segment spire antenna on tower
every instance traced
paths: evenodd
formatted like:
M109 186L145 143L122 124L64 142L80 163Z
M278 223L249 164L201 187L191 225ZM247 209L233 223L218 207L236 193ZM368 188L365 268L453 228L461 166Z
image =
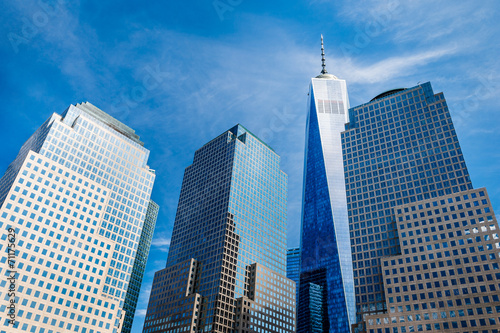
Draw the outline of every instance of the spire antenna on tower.
M321 52L322 58L322 69L321 74L326 74L328 73L326 69L325 57L324 48L323 40L323 36L321 33L321 48L322 54Z

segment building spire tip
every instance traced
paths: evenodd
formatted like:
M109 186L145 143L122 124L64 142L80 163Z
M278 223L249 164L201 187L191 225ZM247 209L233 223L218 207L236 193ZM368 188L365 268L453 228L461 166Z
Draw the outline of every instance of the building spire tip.
M323 40L323 36L321 33L321 48L322 54L321 52L322 58L322 69L321 74L326 74L328 73L326 69L325 57L324 48Z

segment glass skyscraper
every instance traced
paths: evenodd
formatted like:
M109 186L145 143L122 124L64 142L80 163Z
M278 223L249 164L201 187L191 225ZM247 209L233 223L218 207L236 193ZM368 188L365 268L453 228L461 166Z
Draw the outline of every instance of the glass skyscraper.
M472 189L472 185L469 176L443 93L434 94L430 83L425 83L412 88L391 90L376 97L368 103L349 109L349 123L342 135L342 143L352 256L356 296L358 331L364 331L363 321L366 315L386 313L387 309L380 258L401 254L400 242L394 211L396 207Z
M144 326L144 332L295 332L295 283L286 278L286 201L287 177L279 167L280 158L273 150L241 125L237 125L209 142L196 151L192 164L185 170L166 267L155 274Z
M310 86L307 113L302 217L301 238L301 269L298 314L298 332L310 332L315 327L320 327L325 332L350 332L350 327L355 321L355 303L353 271L349 238L349 229L342 154L341 133L349 119L348 114L349 105L345 81L327 73L324 62L324 52L322 46L323 69L320 75L312 79ZM311 300L322 307L322 311L314 311L314 316L306 315L312 306ZM323 293L322 298L318 299L319 290ZM314 290L314 295L309 295Z
M139 241L136 258L134 264L131 275L131 277L127 292L127 297L124 306L125 313L126 313L123 326L122 333L127 333L131 331L132 326L135 313L135 306L137 303L146 266L149 252L156 224L156 222L160 206L151 200L148 206L141 235Z
M135 289L140 287L140 279L131 277L132 271L142 277L143 269L135 260L139 252L147 255L148 248L137 249L139 245L149 246L149 242L142 242L145 236L143 231L155 174L147 165L149 153L134 131L89 103L83 103L70 107L60 115L54 113L26 142L0 181L0 227L2 231L0 274L13 278L8 283L4 278L0 283L2 297L0 303L0 332L31 332L42 333L65 332L121 332L124 318L135 311L137 298L129 297L129 287L132 282ZM147 224L155 225L151 219Z
M299 285L300 275L300 248L292 248L287 250L287 278L292 280L295 282L296 288L296 304L298 300Z
M287 250L287 277L295 282L297 287L298 287L299 283L300 273L300 248L292 248Z

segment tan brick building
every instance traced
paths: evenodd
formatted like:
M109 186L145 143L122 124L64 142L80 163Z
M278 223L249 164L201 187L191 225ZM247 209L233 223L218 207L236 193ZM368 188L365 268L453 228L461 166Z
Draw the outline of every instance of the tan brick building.
M500 325L500 257L499 228L485 188L480 188L400 206L396 208L396 218L402 254L381 259L381 263L388 313L366 317L367 333L401 333L425 331L464 332L498 332Z

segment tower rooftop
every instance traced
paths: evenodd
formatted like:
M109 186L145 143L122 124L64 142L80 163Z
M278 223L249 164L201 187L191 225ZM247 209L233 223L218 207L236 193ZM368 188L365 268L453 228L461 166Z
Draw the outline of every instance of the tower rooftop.
M331 74L321 74L317 76L314 78L329 79L338 79L337 77Z
M392 95L402 91L406 90L406 88L395 88L397 89L392 89L379 94L369 101L371 102L376 100L381 99L390 95Z

